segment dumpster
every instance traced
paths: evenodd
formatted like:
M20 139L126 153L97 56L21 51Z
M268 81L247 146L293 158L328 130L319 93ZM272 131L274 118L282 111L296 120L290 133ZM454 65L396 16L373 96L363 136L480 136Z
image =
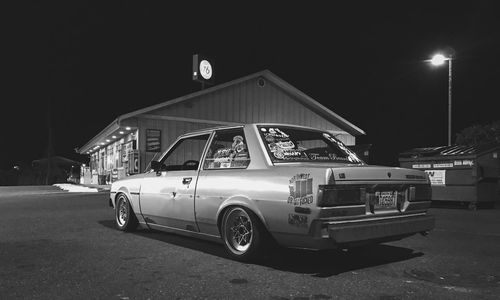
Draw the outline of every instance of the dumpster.
M399 154L399 163L401 167L424 170L429 176L431 183L433 201L453 201L467 204L470 209L474 209L479 205L494 207L495 202L500 201L499 190L500 166L500 145L495 145L467 146L459 145L410 149Z

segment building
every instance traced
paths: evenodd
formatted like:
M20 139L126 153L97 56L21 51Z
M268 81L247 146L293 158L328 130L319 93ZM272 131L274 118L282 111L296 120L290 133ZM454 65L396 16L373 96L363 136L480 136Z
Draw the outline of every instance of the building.
M33 178L34 182L31 184L46 184L63 183L76 180L75 176L79 174L79 170L82 163L71 159L59 156L52 156L49 158L44 158L32 161L32 166L35 173L35 178Z
M265 70L251 75L138 110L120 116L78 150L80 154L90 155L90 165L86 171L91 173L92 183L110 181L144 171L152 160L156 158L172 144L180 134L195 130L214 126L263 122L293 124L314 127L330 131L347 145L355 145L355 137L364 134L362 130L286 82L268 70Z

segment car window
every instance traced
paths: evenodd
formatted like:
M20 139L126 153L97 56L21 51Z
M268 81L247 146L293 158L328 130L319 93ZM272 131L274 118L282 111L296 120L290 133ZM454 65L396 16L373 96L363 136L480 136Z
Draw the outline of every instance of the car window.
M250 162L250 158L247 147L245 136L242 128L236 128L238 129L221 130L216 132L207 153L204 164L204 169L215 169L238 168L246 168Z
M345 145L330 134L330 133L317 130L313 130L283 126L258 126L260 135L273 162L295 162L299 161L318 162L324 161L362 164L362 160L357 157L355 153L348 149Z
M185 170L197 170L204 149L209 137L209 134L208 134L185 138L178 141L161 161L162 165L162 170L170 171Z

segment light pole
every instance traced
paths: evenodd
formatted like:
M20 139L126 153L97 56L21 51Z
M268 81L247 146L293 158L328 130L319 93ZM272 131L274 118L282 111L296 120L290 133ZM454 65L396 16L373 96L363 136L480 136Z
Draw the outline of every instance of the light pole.
M448 57L447 57L442 54L435 54L430 61L432 65L437 66L443 65L447 60L448 62L448 68L449 66L448 75L448 146L452 145L451 144L452 118L452 63L453 55L449 53Z

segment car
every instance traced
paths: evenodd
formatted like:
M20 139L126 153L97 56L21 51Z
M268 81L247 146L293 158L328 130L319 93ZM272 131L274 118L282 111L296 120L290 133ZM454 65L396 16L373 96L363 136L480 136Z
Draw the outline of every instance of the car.
M243 261L258 259L273 244L285 247L320 250L325 249L342 249L397 240L419 233L426 234L434 228L435 218L427 212L431 202L431 190L429 178L424 171L403 168L368 165L330 132L313 128L283 124L246 124L206 129L182 135L144 173L130 176L112 183L110 190L110 205L114 208L117 229L130 232L139 226L146 228L222 242L231 258Z

